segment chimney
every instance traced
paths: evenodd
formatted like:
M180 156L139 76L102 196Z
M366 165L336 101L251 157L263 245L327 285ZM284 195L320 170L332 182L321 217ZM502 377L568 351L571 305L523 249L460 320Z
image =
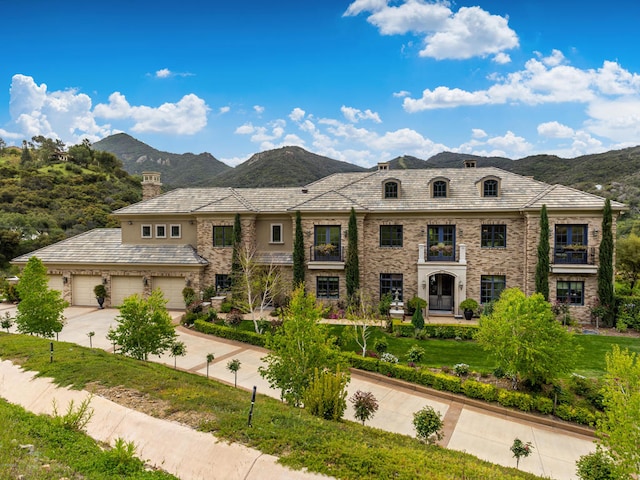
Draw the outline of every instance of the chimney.
M381 171L387 171L390 169L390 165L389 162L379 162L377 165L379 173Z
M161 188L162 184L160 181L160 172L142 172L142 200L144 201L155 197L161 195Z

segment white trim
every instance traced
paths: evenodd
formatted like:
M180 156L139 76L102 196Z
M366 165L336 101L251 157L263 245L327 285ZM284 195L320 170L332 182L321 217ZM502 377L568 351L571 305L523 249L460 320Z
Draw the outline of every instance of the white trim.
M170 238L181 238L181 230L182 232L181 225L179 224L171 224L169 228L169 232ZM173 228L176 227L178 228L178 235L173 235Z
M155 227L155 238L167 238L167 231L166 224L156 224ZM164 233L163 234L159 234L158 231L159 228L163 229Z
M150 224L142 224L141 227L141 238L146 238L144 239L153 238L153 226ZM145 227L149 229L149 234L147 235L144 234Z
M268 243L275 244L282 244L284 243L283 234L283 224L281 223L274 223L270 225L270 242ZM280 240L276 241L275 239L274 241L274 227L279 227L280 233Z

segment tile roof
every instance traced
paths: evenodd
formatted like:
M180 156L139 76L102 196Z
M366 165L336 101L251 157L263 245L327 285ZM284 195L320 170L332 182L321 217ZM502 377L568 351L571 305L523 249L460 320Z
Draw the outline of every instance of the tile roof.
M36 255L44 264L51 263L78 264L106 264L170 266L170 265L193 266L206 265L208 262L197 254L193 247L186 245L134 245L121 243L121 231L118 227L109 229L95 229L13 259L12 262L19 263L26 263L31 256Z
M344 212L353 207L358 211L392 212L403 211L445 211L458 212L483 210L500 211L538 209L545 203L548 209L601 209L604 204L604 198L561 185L551 185L493 167L477 168L448 168L339 173L328 176L304 187L270 188L208 188L178 189L157 197L114 211L115 215L235 213L251 212L260 213L288 213L296 210L325 212L329 211ZM500 197L489 198L480 196L481 180L491 176L500 178ZM448 198L431 198L429 185L432 180L441 177L449 180ZM382 193L382 182L395 178L400 184L400 197L396 199L384 199ZM612 209L617 210L626 208L622 203L612 202Z

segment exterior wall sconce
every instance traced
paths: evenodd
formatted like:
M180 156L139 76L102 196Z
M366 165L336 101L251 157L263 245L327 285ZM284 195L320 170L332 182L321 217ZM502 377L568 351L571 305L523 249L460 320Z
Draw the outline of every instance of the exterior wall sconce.
M458 285L459 290L462 291L464 286L462 282L459 282Z
M107 282L107 278L103 278L102 280L102 284L105 285L107 285L108 281Z
M128 225L132 225L134 223L132 221L128 221Z
M427 285L426 279L423 279L421 283L422 289L426 291Z
M149 281L147 277L143 277L143 284L144 286L148 286L149 285Z
M592 236L594 237L598 237L599 230L597 229L599 228L594 228L592 231Z
M191 280L187 278L185 281L186 286L189 287L191 286Z
M63 276L62 278L63 284L67 284L68 282L68 278L67 276Z
M189 223L191 225L195 224L194 223L194 220L190 220Z

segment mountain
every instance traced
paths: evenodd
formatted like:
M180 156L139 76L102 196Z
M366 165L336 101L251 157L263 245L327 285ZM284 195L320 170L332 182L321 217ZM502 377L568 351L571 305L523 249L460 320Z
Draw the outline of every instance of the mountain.
M203 180L197 185L204 186L257 187L267 187L302 186L334 173L367 171L366 169L349 163L335 160L308 152L302 148L294 146L289 146L255 154L250 159L234 168L219 175L210 180Z
M120 133L105 138L93 144L93 149L105 151L112 153L122 161L124 169L130 174L140 174L144 171L156 171L161 173L162 182L170 187L190 186L204 178L212 178L232 168L218 160L209 153L192 154L192 153L178 154L160 151L124 133Z

